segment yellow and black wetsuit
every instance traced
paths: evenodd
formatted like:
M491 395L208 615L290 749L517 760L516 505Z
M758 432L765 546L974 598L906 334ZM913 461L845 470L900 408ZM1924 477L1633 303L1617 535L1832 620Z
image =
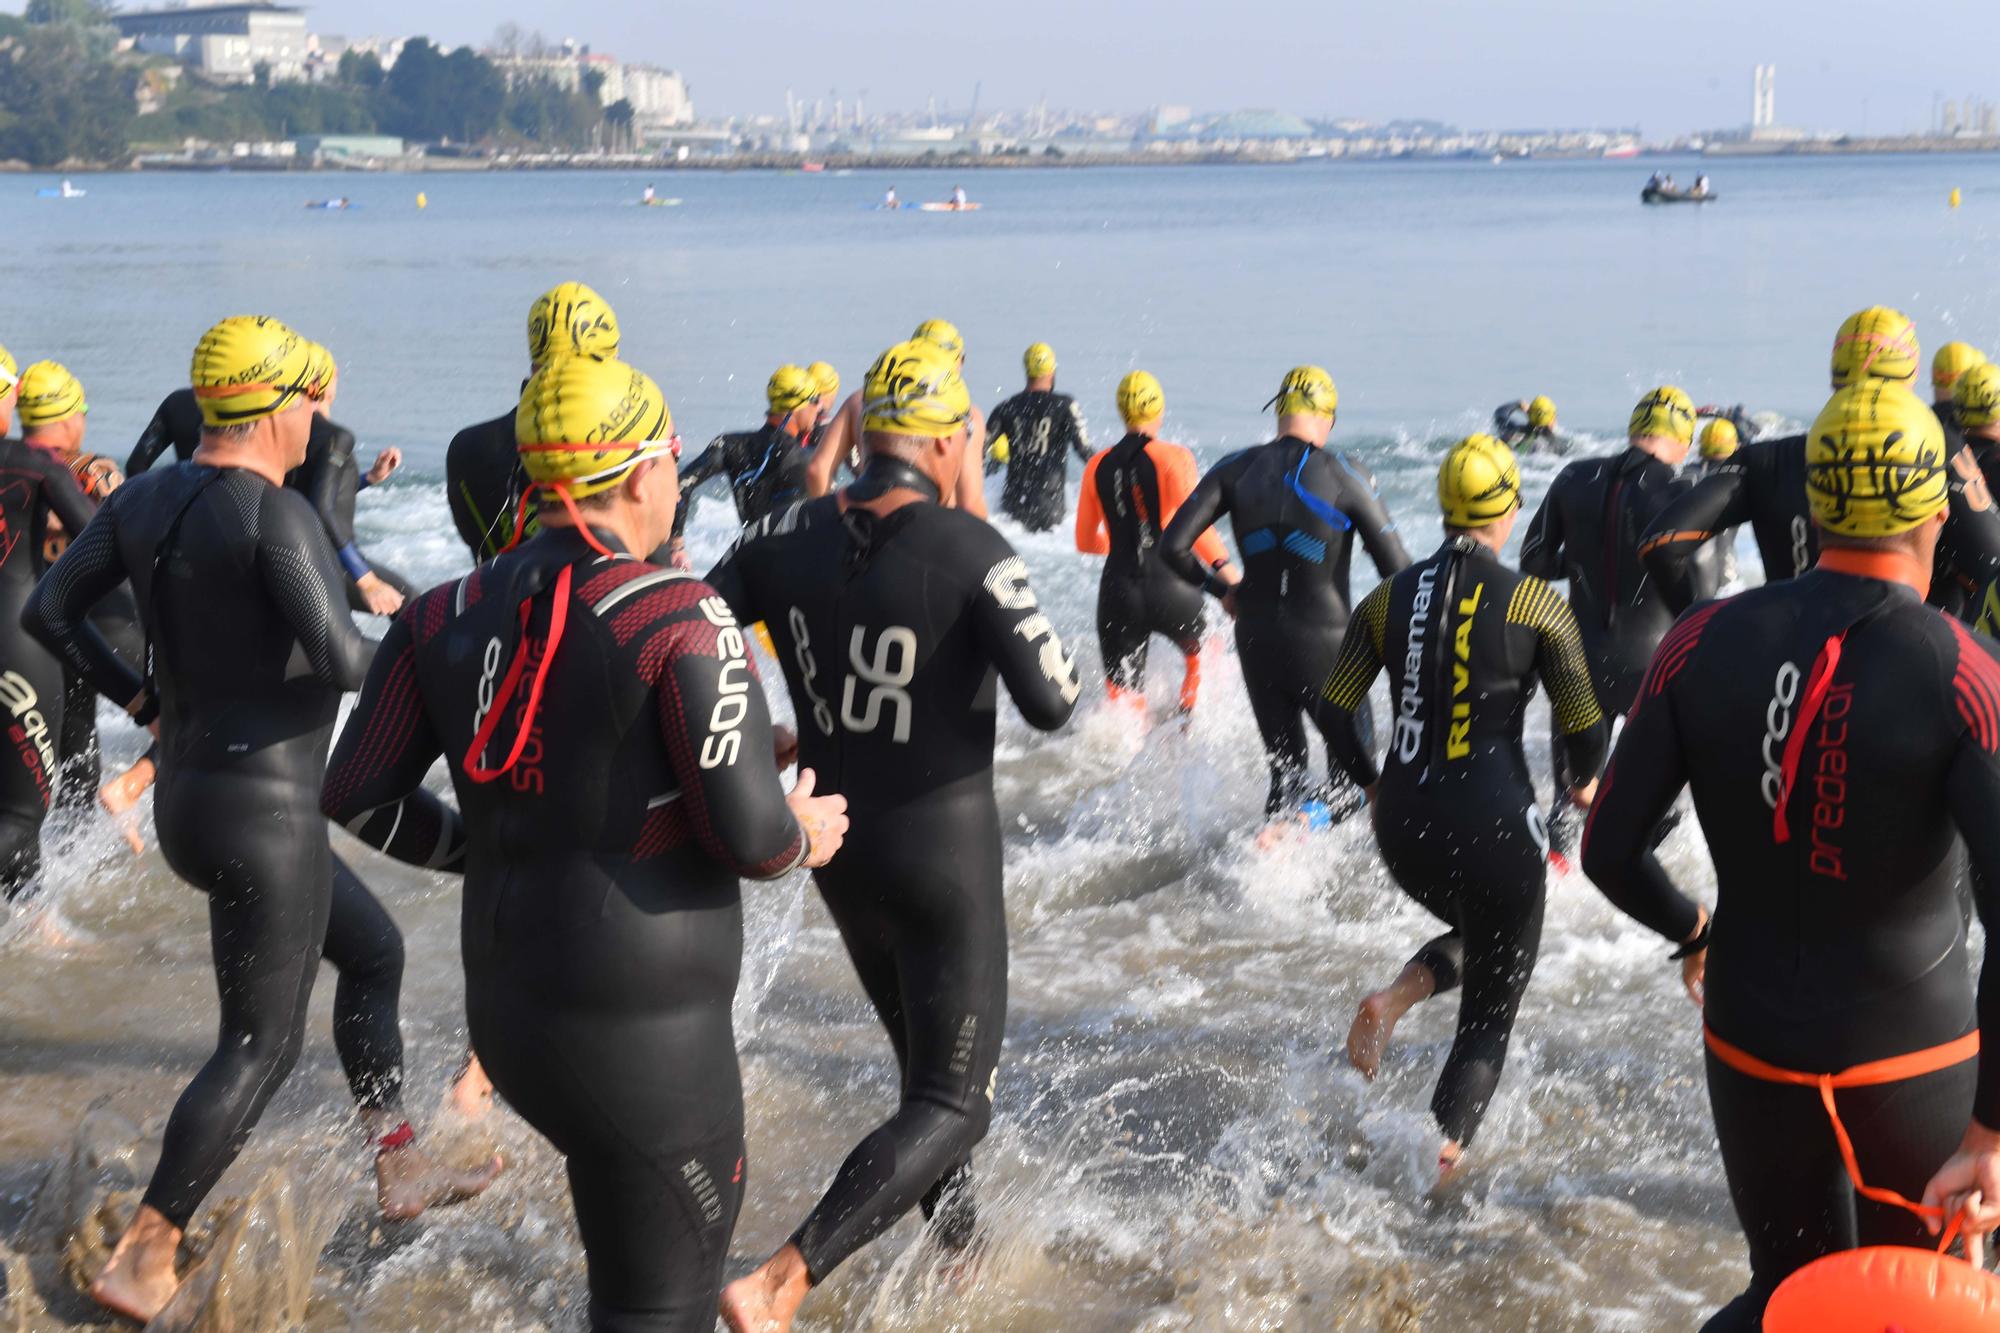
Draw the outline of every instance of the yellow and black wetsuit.
M1384 860L1404 891L1451 928L1419 949L1413 961L1431 971L1439 993L1463 984L1457 1034L1430 1105L1445 1134L1462 1145L1470 1142L1499 1082L1513 1023L1536 960L1544 908L1547 835L1522 746L1523 719L1538 679L1548 685L1568 771L1588 778L1602 763L1608 730L1594 694L1577 623L1566 600L1544 581L1507 568L1490 550L1467 537L1456 537L1364 598L1313 713L1335 757L1356 784L1378 786L1376 828ZM1353 722L1384 666L1391 672L1392 717L1386 753L1379 770Z

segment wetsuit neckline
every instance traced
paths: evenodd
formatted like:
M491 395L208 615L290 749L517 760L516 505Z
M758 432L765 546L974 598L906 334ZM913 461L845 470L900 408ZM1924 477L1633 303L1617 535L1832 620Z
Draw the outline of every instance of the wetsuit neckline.
M844 491L853 501L873 501L892 489L910 489L931 503L940 503L942 496L941 487L908 462L884 455L876 455L867 460L860 474Z
M1824 547L1820 552L1817 563L1818 567L1834 573L1900 584L1912 589L1921 601L1929 596L1930 579L1917 560L1906 552L1891 550L1868 550L1846 547Z
M586 536L583 529L572 524L545 524L532 540L545 542L551 545L564 544L581 548L579 554L586 552L594 556L599 554L589 538L594 537L613 558L634 558L624 547L622 541L608 529L594 525L589 528L590 537Z

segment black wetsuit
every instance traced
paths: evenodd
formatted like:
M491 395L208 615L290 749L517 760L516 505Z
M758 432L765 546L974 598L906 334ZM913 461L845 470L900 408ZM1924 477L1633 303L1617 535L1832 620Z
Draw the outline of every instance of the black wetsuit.
M1536 427L1529 424L1526 409L1516 401L1496 407L1492 418L1494 435L1511 448L1524 453L1558 455L1567 454L1572 449L1572 441L1552 427Z
M773 769L771 725L743 632L715 592L687 574L596 553L574 529L552 528L458 581L427 592L392 624L328 770L323 809L370 843L414 864L435 865L464 843L462 937L471 1043L501 1096L564 1155L588 1265L594 1330L709 1330L743 1188L743 1105L730 1013L743 951L739 875L773 879L800 864L807 847ZM475 763L497 771L528 727L517 764L485 783L467 772L486 706L503 710ZM538 713L527 715L533 671L505 678L524 642L537 663L551 655ZM462 818L421 785L438 755L447 756ZM558 645L548 644L559 598L565 621Z
M1069 453L1088 464L1091 454L1081 413L1071 395L1030 388L995 406L987 420L987 439L990 444L1003 436L1010 442L1000 508L1031 531L1049 531L1060 525L1067 512L1066 480Z
M1563 597L1541 579L1517 574L1471 537L1459 537L1374 590L1361 604L1315 714L1332 750L1357 785L1379 784L1375 825L1384 860L1403 890L1452 929L1425 945L1412 960L1430 970L1439 994L1463 983L1456 1037L1430 1105L1446 1136L1469 1145L1498 1085L1516 1014L1536 962L1543 919L1548 838L1522 746L1523 718L1538 679L1546 684L1570 772L1596 773L1607 737L1575 618ZM1356 735L1353 719L1385 665L1390 672L1394 719L1382 769Z
M367 485L355 456L356 441L352 432L316 413L312 420L305 461L286 476L285 485L307 497L329 535L339 562L347 576L349 605L356 611L369 610L356 584L370 572L407 599L416 591L400 574L365 557L357 546L353 524L357 493Z
M513 542L522 495L529 483L518 457L514 408L501 416L460 430L449 443L446 461L446 485L448 504L454 525L476 564L490 559ZM531 510L525 525L530 536L539 528L537 517Z
M365 612L368 608L355 583L370 571L407 598L415 593L408 581L388 567L372 564L356 546L353 522L357 492L367 486L354 455L356 440L352 432L316 413L313 417L305 461L286 476L285 485L305 495L320 518L347 578L346 595L351 609ZM179 462L189 462L200 443L204 420L193 388L175 389L162 401L127 461L127 477L147 472L170 447ZM513 454L510 413L508 420L508 453Z
M1051 731L1066 722L1080 689L1072 660L1036 600L1026 566L994 528L965 512L915 501L882 518L857 507L841 513L842 498L905 483L934 498L937 492L914 470L892 458L874 457L850 490L797 505L754 526L709 577L743 621L767 623L799 717L799 764L848 799L852 826L842 850L814 878L894 1049L902 1076L900 1108L856 1147L794 1237L816 1282L919 1202L951 1244L971 1239L969 1155L989 1125L1006 1012L1007 946L1000 826L992 775L997 673L1030 726Z
M127 460L125 471L128 478L148 471L162 455L171 449L177 462L189 462L200 442L203 420L199 402L192 388L182 388L171 392L162 400Z
M731 489L740 524L751 524L806 495L806 470L811 457L802 441L778 424L768 424L755 431L722 434L680 471L680 504L675 516L673 535L682 536L698 490L712 477L724 476Z
M1309 799L1305 717L1334 663L1350 614L1350 565L1357 533L1384 579L1409 565L1409 558L1367 471L1345 454L1319 449L1291 436L1233 454L1210 470L1172 520L1163 538L1162 557L1186 580L1221 596L1221 581L1192 554L1196 538L1221 517L1229 516L1245 575L1235 591L1235 637L1243 675L1271 771L1265 814L1298 809Z
M146 1202L182 1227L228 1166L300 1052L312 987L322 955L341 972L334 1004L334 1039L353 1094L364 1108L390 1107L400 1091L401 1046L396 1017L403 956L396 928L358 881L335 874L317 798L340 695L360 683L372 648L346 612L340 574L322 528L304 499L249 472L187 463L146 473L114 491L35 590L21 621L109 700L124 706L147 684L135 665L117 657L85 614L103 594L129 579L152 647L152 697L137 720L161 722L156 818L162 852L178 876L207 893L222 1014L217 1049L174 1107Z
M1697 908L1642 853L1653 825L1688 785L1715 865L1717 896L1706 967L1705 1020L1713 1036L1771 1065L1818 1075L1941 1045L1979 1028L1989 1053L2000 1040L2000 904L1992 890L2000 876L2000 670L1992 644L1928 607L1900 584L1821 569L1691 610L1664 641L1616 750L1585 832L1584 869L1617 906L1677 944L1694 932ZM1776 1284L1813 1258L1858 1244L1927 1245L1922 1223L1906 1211L1855 1196L1816 1089L1761 1081L1720 1060L1711 1048L1707 1073L1724 1166L1750 1249L1752 1286L1707 1327L1753 1331ZM2000 1060L1987 1055L1917 1079L1836 1093L1865 1181L1918 1200L1930 1175L1956 1147L1970 1113L2000 1129ZM1969 849L1987 946L1976 1006L1953 855L1955 832ZM1829 663L1833 668L1817 698L1812 682Z
M1106 680L1121 689L1142 691L1151 636L1165 636L1190 662L1190 677L1183 688L1182 705L1190 708L1204 617L1202 592L1181 579L1162 558L1158 546L1167 521L1192 492L1197 474L1192 455L1181 446L1133 432L1091 459L1085 470L1076 526L1078 550L1107 555L1099 583L1096 623ZM1208 566L1228 558L1218 538L1211 531L1197 538L1195 554Z
M22 612L41 572L46 516L52 512L73 533L89 523L93 507L68 468L46 453L14 440L0 440L0 703L7 743L0 745L0 893L11 900L36 879L41 865L40 830L61 783L59 749L67 712L64 664L22 627Z
M1702 590L1697 554L1716 532L1750 523L1769 583L1791 578L1812 567L1819 552L1818 531L1812 522L1805 484L1805 435L1745 444L1655 517L1641 544L1642 559L1667 606L1677 614L1695 601ZM1931 602L1965 618L1976 608L1976 594L2000 577L2000 521L1976 460L1957 431L1947 429L1947 454L1951 469L1948 515L1932 577Z
M1558 475L1530 523L1519 550L1521 571L1551 581L1567 580L1600 705L1611 718L1628 713L1655 647L1675 618L1651 582L1637 555L1641 539L1655 516L1690 484L1676 479L1673 469L1637 448L1629 448L1617 455L1571 462ZM1588 780L1591 775L1564 776L1565 785Z

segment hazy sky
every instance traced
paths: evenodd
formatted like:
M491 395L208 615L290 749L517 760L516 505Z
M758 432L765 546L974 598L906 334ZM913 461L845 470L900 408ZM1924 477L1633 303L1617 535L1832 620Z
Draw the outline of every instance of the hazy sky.
M591 43L598 50L680 69L703 115L780 110L788 86L804 97L865 90L871 106L920 109L929 95L963 110L980 80L985 106L1026 106L1045 93L1053 105L1126 111L1164 102L1214 109L1270 106L1311 114L1437 117L1471 129L1636 124L1652 135L1747 122L1752 65L1777 64L1780 122L1850 131L1901 132L1929 124L1935 95L2000 99L2000 64L1991 56L2000 23L1989 0L1932 0L1910 7L1840 0L1432 0L950 0L872 0L864 4L770 0L600 0L324 0L308 6L315 29L345 34L424 33L445 44L484 43L502 20Z

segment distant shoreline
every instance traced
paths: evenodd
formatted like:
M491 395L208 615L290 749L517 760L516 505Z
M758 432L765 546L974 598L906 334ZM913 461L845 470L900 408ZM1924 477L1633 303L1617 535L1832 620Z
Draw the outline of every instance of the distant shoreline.
M70 163L56 168L34 167L15 161L0 163L0 172L49 175L139 171L316 174L346 175L571 170L678 172L803 172L814 163L816 175L845 171L976 170L1109 167L1298 166L1397 163L1484 162L1496 155L1483 152L1427 153L1312 154L1218 150L1212 152L1165 154L1144 151L1005 155L959 154L846 154L750 153L680 160L650 155L545 154L486 156L429 155L346 164L275 158L168 158L142 153L119 164ZM2000 138L1957 139L1901 138L1852 139L1779 143L1735 142L1708 144L1705 149L1646 149L1634 157L1608 158L1592 153L1499 154L1503 162L1591 161L1639 163L1651 158L1744 158L1854 156L1948 155L2000 153Z

